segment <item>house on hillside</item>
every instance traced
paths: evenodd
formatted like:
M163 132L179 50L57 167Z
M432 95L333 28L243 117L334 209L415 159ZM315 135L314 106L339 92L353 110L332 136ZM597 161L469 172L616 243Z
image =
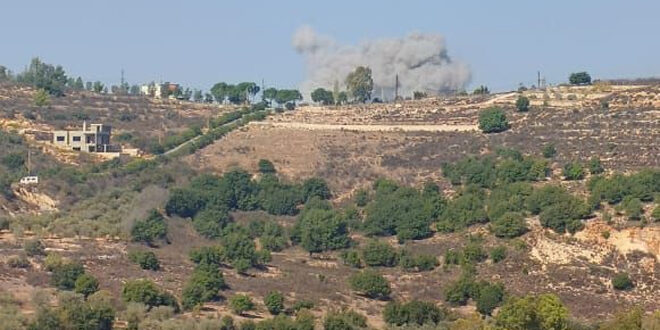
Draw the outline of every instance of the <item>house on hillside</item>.
M140 87L140 94L143 95L152 97L158 99L164 98L173 99L176 97L174 96L179 89L180 88L179 84L170 83L158 84L153 82L149 84L145 84Z
M66 149L85 152L117 152L118 147L110 145L111 129L112 131L111 125L99 124L91 124L88 126L86 122L83 122L82 130L62 130L54 131L52 143L56 146Z

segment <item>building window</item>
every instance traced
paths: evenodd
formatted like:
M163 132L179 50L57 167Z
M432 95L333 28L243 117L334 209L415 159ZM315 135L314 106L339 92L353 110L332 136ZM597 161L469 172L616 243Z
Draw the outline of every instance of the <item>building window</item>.
M73 147L72 149L75 151L81 151L81 148L79 147Z
M57 136L56 139L56 141L60 142L64 142L65 140L65 136Z
M79 142L81 141L81 137L79 136L73 136L72 139L74 142Z

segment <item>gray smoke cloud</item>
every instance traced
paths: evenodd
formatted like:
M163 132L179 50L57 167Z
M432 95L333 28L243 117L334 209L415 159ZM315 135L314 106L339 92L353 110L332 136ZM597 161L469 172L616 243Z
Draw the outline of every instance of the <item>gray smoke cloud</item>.
M395 76L399 74L400 88L400 96L411 96L414 91L436 93L462 89L470 82L471 72L467 64L451 59L448 55L444 37L438 34L412 33L405 37L368 41L355 45L341 45L330 37L318 34L310 26L303 26L294 33L292 43L296 51L305 57L307 77L300 87L305 98L309 99L309 93L314 89L320 87L332 89L336 80L341 89L345 89L344 80L347 75L358 66L367 66L371 68L374 85L373 97L383 97L387 100L392 99L395 82Z

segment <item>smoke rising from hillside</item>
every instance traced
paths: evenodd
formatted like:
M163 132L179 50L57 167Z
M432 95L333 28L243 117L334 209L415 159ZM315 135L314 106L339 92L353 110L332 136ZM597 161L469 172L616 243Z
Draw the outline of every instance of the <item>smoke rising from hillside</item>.
M399 74L400 86L399 94L403 96L411 96L414 91L421 91L433 93L461 89L469 83L471 76L470 68L464 63L451 59L448 55L444 37L438 34L412 33L405 37L368 41L355 45L341 45L330 37L317 34L310 26L303 26L297 30L293 36L292 43L297 52L304 56L306 62L307 76L300 88L306 98L313 89L320 87L332 90L335 80L339 83L340 89L344 89L344 78L359 65L371 67L374 84L373 98L383 95L386 100L392 100L396 74Z

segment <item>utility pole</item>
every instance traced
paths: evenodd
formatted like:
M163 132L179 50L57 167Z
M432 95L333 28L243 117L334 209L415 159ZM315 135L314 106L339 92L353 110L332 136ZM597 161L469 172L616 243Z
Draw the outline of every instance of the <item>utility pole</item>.
M541 89L541 78L540 71L537 71L537 88L540 89Z
M27 159L27 165L28 175L26 176L31 176L31 152L28 148Z
M398 100L399 96L399 79L398 74L396 74L395 79L395 95L394 99L395 101Z

